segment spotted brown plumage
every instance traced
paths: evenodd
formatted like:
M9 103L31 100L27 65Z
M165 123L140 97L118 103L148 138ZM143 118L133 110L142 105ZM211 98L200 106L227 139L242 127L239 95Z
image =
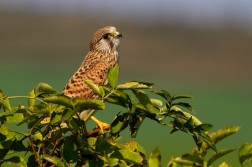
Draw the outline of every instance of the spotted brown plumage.
M117 49L119 45L119 38L123 36L118 32L117 32L116 28L111 26L106 27L102 28L95 32L92 39L90 43L90 50L84 59L79 69L75 72L66 85L62 93L63 94L72 98L76 98L77 97L85 99L92 99L98 97L95 93L89 86L85 84L84 80L92 80L92 82L97 84L106 85L108 81L107 82L107 77L108 69L114 66L118 61L118 51ZM102 122L98 122L92 115L91 119L95 120L95 121L100 127L103 133L103 127ZM80 115L82 119L87 115L89 111L85 109Z

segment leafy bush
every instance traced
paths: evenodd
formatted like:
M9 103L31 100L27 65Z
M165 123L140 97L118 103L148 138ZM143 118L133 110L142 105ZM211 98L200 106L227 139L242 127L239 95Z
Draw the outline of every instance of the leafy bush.
M182 166L195 166L200 167L202 166L207 167L212 165L212 163L221 157L235 150L234 148L230 149L224 149L216 151L206 162L205 157L209 149L209 147L208 145L204 143L201 148L200 150L196 149L193 149L192 153L188 153L176 158L169 162L168 167L174 167L178 164L180 164ZM221 141L227 137L239 131L240 127L236 126L230 126L223 129L221 129L216 132L209 134L209 136L214 143L215 144L219 143ZM227 163L224 163L219 166L221 167L228 167Z
M41 83L30 92L28 96L18 96L8 97L1 92L0 95L0 127L0 164L10 163L19 166L76 166L116 166L120 167L135 166L161 166L161 157L159 147L154 148L148 159L144 150L139 144L134 141L130 141L122 144L117 144L120 139L120 133L129 126L132 138L136 138L138 131L143 121L147 118L163 126L167 126L171 128L171 133L178 131L184 132L192 136L197 147L192 154L183 155L182 157L173 159L168 165L172 166L180 164L190 166L208 166L216 159L234 150L232 149L222 150L217 152L215 145L220 140L237 131L240 127L229 127L225 130L221 130L215 133L209 135L207 131L211 129L212 125L206 123L202 123L199 119L182 109L183 107L193 113L194 111L188 103L178 101L185 98L192 98L191 96L185 95L171 96L166 90L152 90L153 83L132 81L117 85L118 79L118 65L110 69L108 75L108 85L97 85L89 81L85 81L100 97L96 99L85 100L78 98L73 99L60 94L47 84ZM103 110L106 102L121 106L125 108L125 112L117 114L110 126L105 127L106 133L103 135L98 127L87 133L85 123L79 117L79 113L84 110L91 110L90 114L85 117L85 122L96 110ZM16 107L11 107L9 100L14 98L27 98L28 102L28 107L20 104ZM8 125L15 122L19 126L25 123L30 132L23 132L11 130ZM27 162L22 157L14 155L9 158L5 158L8 154L28 151L29 155ZM209 148L213 149L216 153L208 162L204 161L204 157ZM150 98L147 91L160 96L161 100ZM169 123L165 123L167 118L171 119Z

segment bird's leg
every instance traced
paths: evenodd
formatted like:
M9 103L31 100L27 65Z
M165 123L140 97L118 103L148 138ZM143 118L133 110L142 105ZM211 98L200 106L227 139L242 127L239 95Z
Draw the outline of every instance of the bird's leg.
M104 127L110 127L110 125L106 123L100 121L93 116L89 117L97 124L100 129L101 133L104 134L104 129L103 131Z

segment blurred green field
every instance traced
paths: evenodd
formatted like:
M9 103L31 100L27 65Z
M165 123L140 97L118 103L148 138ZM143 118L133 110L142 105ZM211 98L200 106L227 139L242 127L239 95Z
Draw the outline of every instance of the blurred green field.
M120 61L120 83L130 80L146 81L155 83L154 89L166 89L172 94L182 94L186 93L195 97L191 100L187 100L194 108L197 113L197 117L204 122L213 124L213 131L232 125L243 126L240 131L217 145L217 149L230 148L239 148L244 142L252 142L251 127L252 73L252 35L231 25L224 27L214 28L190 27L173 24L168 25L160 23L141 25L129 20L122 19L121 21L111 19L103 20L82 16L48 16L17 13L1 13L0 14L0 87L6 95L26 95L41 81L49 84L58 91L62 90L68 80L79 66L88 51L89 43L93 33L99 28L108 25L113 25L124 35L119 49ZM157 146L161 147L163 167L167 164L171 156L175 157L190 152L195 145L190 136L181 132L170 135L170 129L145 119L136 139L146 150L148 155ZM105 111L96 112L97 117L104 121L111 122L116 114L123 110L119 107L114 108L109 105ZM237 152L233 152L212 165L216 166L223 161L227 161L230 166L238 166ZM122 142L131 140L129 130L125 130ZM12 105L27 104L24 99L12 100ZM89 122L90 129L95 125Z

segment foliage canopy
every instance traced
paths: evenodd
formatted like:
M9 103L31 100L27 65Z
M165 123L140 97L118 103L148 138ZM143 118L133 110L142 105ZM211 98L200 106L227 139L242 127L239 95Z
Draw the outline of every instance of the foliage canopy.
M121 144L116 143L120 138L120 133L129 126L132 138L136 138L138 131L143 121L147 118L163 126L171 127L171 133L179 131L185 132L191 136L195 142L197 149L194 149L193 154L186 154L181 157L173 159L169 162L170 166L182 165L191 166L210 166L215 160L235 149L225 149L217 152L215 144L230 135L238 131L240 127L231 126L214 133L208 134L208 131L212 128L212 124L203 123L192 114L195 112L190 104L180 101L186 98L193 98L187 94L179 95L171 95L167 90L152 90L153 83L134 81L127 82L118 85L118 64L115 67L110 69L108 75L108 85L97 85L88 80L84 82L89 85L97 94L100 98L87 100L76 98L74 99L60 94L49 85L45 83L40 83L26 96L17 96L9 97L0 92L0 164L9 163L24 167L27 166L67 166L71 167L76 166L116 166L120 167L137 166L161 166L161 161L160 148L156 147L147 159L145 151L138 143L131 141ZM100 129L96 128L89 132L86 129L85 124L79 117L79 113L84 110L91 110L90 114L84 119L86 121L97 110L105 110L105 103L110 103L124 107L126 111L117 114L110 127L106 127L106 134L100 133ZM246 160L251 157L251 153L247 151L252 149L250 144L244 146L240 152L240 159L241 165ZM27 106L20 104L15 108L10 105L10 99L20 97L27 98L28 102ZM11 130L8 125L15 122L18 126L26 123L29 132L17 131ZM27 162L20 156L14 156L6 158L9 154L17 152L28 152L30 155ZM208 161L203 160L209 148L216 152ZM158 95L159 99L148 97L152 93ZM167 118L171 119L167 124Z

